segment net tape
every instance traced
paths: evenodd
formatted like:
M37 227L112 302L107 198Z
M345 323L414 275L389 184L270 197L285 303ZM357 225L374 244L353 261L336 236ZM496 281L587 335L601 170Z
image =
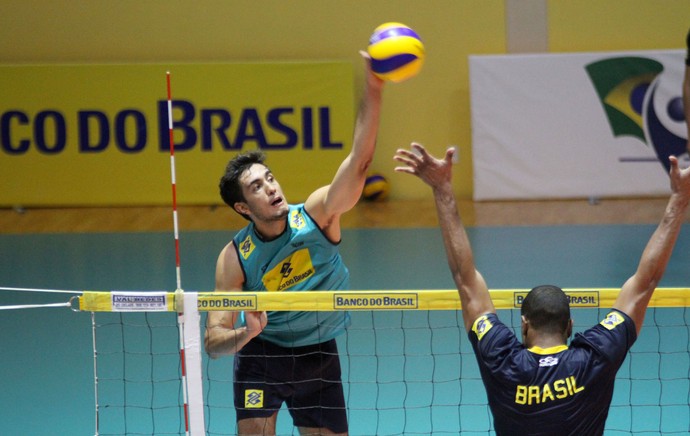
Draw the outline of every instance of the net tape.
M458 292L454 290L427 290L373 291L362 291L261 292L197 292L197 307L200 312L209 311L340 311L417 310L461 310ZM114 291L110 292L84 291L77 299L78 303L75 310L100 312L121 311L183 311L182 300L171 292L126 292ZM616 288L588 288L586 289L564 289L572 308L609 308L613 306L620 290ZM658 288L650 301L649 307L690 307L690 288ZM525 289L503 289L489 291L496 309L511 309L520 308L525 297L529 291Z

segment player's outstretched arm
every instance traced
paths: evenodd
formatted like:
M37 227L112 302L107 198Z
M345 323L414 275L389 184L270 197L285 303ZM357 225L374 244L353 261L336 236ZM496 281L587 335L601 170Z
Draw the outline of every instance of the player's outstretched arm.
M685 74L683 77L683 111L685 115L685 124L687 128L688 137L687 150L690 155L690 29L686 38L685 43L687 47L688 51L687 57L685 59Z
M432 188L443 239L448 262L453 278L459 291L465 328L468 332L477 318L483 314L495 312L486 282L475 266L472 249L466 232L457 208L456 200L452 186L452 161L454 149L447 149L444 159L438 159L429 154L423 146L412 142L411 150L397 149L394 159L405 165L396 167L394 171L415 175Z
M613 307L623 312L633 319L638 335L641 329L647 307L654 291L662 278L683 224L690 199L690 167L680 171L676 157L670 156L670 179L672 192L660 223L652 235L643 252L636 271L625 283Z
M205 349L211 358L216 358L224 355L236 353L250 340L261 332L267 323L267 316L265 312L245 312L245 326L235 328L238 312L229 312L210 311L208 314L205 335ZM216 270L216 291L223 291L234 292L241 291L244 278L234 245L231 241L222 251L217 261Z
M309 196L305 205L309 212L332 239L339 239L339 226L335 218L353 208L360 198L368 170L373 159L374 155L379 124L382 95L384 82L373 74L370 67L370 60L366 53L361 52L366 65L366 85L360 104L354 130L353 144L350 152L338 169L330 185L322 187ZM333 232L329 231L331 226L334 226Z
M689 155L690 153L690 65L685 65L685 76L683 80L683 112L685 115L685 125L687 129L688 135L688 141L686 147Z

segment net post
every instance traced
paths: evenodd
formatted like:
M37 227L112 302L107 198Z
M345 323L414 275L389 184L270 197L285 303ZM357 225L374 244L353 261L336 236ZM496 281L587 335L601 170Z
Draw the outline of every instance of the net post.
M97 350L95 312L91 312L92 336L93 358L94 384L95 408L95 436L99 436L100 427L99 422L99 400L98 391L99 387L98 382Z
M200 326L201 318L198 309L198 294L195 292L185 292L182 298L184 301L183 305L184 309L183 313L184 325L183 333L184 337L184 366L186 369L186 382L187 402L189 421L189 427L190 433L194 436L198 436L206 435L204 413L203 384L201 357L201 330Z
M178 337L179 349L179 356L181 368L181 378L183 393L183 410L185 429L185 435L190 436L189 425L189 417L187 379L185 351L185 318L183 312L177 311L177 318L179 338ZM175 292L175 304L177 307L178 296L183 296L184 294L183 290L178 288Z

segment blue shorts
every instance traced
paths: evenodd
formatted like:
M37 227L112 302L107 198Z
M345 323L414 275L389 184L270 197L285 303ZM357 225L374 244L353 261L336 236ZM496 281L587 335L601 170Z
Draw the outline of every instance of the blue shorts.
M234 398L237 420L255 417L268 417L278 411L285 402L292 417L294 425L298 427L327 428L336 433L348 432L347 416L341 377L341 370L337 346L335 339L319 344L301 347L285 348L255 337L234 356Z

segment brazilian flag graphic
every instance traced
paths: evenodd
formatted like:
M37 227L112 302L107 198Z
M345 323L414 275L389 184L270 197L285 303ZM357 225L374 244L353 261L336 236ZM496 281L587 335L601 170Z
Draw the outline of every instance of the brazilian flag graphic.
M615 136L630 135L646 142L643 121L643 102L649 88L653 81L664 69L662 64L652 59L637 57L620 57L597 61L586 66L587 71L606 113L609 123Z
M658 160L667 173L670 168L669 156L679 156L685 153L687 139L676 135L663 123L655 104L659 88L659 76L664 70L663 64L655 60L641 57L617 57L594 62L585 67L587 71L605 111L614 136L628 135L636 137L654 150ZM665 105L666 114L676 121L683 120L681 97L676 97Z

